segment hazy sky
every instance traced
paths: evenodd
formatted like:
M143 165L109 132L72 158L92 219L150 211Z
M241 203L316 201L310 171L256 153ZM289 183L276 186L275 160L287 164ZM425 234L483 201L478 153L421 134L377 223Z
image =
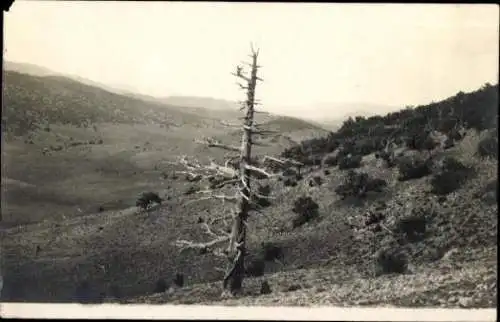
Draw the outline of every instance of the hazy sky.
M207 96L230 99L243 98L230 74L241 60L247 59L251 40L260 48L261 74L265 81L257 89L257 95L271 111L282 112L277 106L302 106L309 115L325 113L325 102L363 102L398 106L423 104L450 96L461 90L466 91L474 90L486 82L498 83L499 10L497 5L328 4L286 3L234 3L51 1L16 1L5 15L5 59L20 62L28 62L66 73L76 74L93 80L127 87L143 93L158 96L181 95ZM331 111L331 116L349 111Z

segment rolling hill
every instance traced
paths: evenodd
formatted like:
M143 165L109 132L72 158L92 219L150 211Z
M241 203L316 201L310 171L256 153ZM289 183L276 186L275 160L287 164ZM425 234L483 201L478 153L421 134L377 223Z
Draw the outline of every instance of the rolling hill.
M449 307L496 307L497 204L490 194L497 189L497 160L491 147L495 139L495 128L488 121L498 103L498 86L487 86L473 93L463 93L435 104L346 123L335 134L295 118L266 115L259 122L280 133L262 139L270 146L257 152L277 156L280 152L297 159L326 158L344 141L353 156L362 155L360 163L346 169L341 158L335 163L308 163L298 176L280 176L256 180L259 185L269 185L271 192L270 204L259 213L252 214L248 224L248 268L244 295L229 299L220 298L220 280L226 259L196 250L182 250L174 244L178 240L210 240L199 222L226 214L229 206L217 200L200 200L195 191L205 189L209 184L206 180L194 181L172 171L185 169L169 162L184 154L196 157L202 161L225 154L196 144L193 140L207 135L237 143L239 132L220 125L220 121L177 107L120 95L58 76L42 77L7 71L3 107L7 112L3 130L12 134L2 142L2 251L4 282L2 301L63 302L76 301L75 293L84 292L86 297L95 302L251 305L391 305ZM448 148L414 146L406 149L401 157L432 158L432 169L419 166L416 161L408 166L426 170L421 176L400 180L404 162L391 167L374 157L388 132L385 125L403 124L395 136L402 138L423 128L422 123L448 124L438 111L441 107L452 112L463 111L468 124L464 135ZM457 178L466 171L456 164L462 163L474 172L451 191L439 193L434 190L450 172L440 173L439 163L446 158L454 158L452 177ZM339 186L362 184L368 177L384 180L383 189L353 198L342 198ZM138 192L157 191L166 201L160 206L139 214L134 207ZM406 219L415 216L425 221L425 230L416 236L400 231ZM261 261L264 243L270 243L282 250L283 257L276 261ZM185 285L179 289L158 288L160 280L171 280L178 272L185 276ZM403 257L407 260L407 270L377 273L379 266L397 268ZM260 294L261 281L270 283L271 293ZM351 171L367 174L350 182ZM380 216L378 223L366 223L372 214ZM298 225L297 217L316 214ZM303 203L311 206L304 212L297 210ZM347 190L354 194L363 191L355 186ZM251 265L264 262L263 272ZM292 142L287 141L303 141L298 149ZM230 193L230 186L216 192Z
M222 158L226 155L221 151L206 148L193 140L214 136L230 142L237 141L241 138L229 133L234 130L223 125L220 120L235 124L240 123L241 111L220 109L215 112L194 106L188 107L165 104L156 99L145 100L112 92L62 76L54 76L51 72L37 66L21 65L18 69L27 69L32 75L10 70L4 71L4 83L2 115L3 148L2 157L3 176L7 182L25 182L31 187L1 183L7 187L2 192L7 201L3 203L4 220L12 223L37 221L48 216L58 217L67 212L89 213L101 206L114 209L133 205L135 195L148 187L154 187L171 166L167 164L181 155ZM280 117L264 113L258 116L257 121L264 123ZM266 151L279 152L280 146L272 142ZM297 133L299 137L303 127L297 119ZM92 194L88 189L96 189ZM205 100L201 97L197 102Z

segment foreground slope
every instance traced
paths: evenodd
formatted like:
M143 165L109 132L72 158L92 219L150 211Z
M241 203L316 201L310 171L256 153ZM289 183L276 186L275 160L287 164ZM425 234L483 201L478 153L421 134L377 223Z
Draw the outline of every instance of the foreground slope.
M89 296L96 301L119 299L130 302L168 303L276 304L303 305L325 304L342 305L374 305L378 304L489 307L496 305L496 278L497 204L486 198L497 175L497 159L476 157L475 151L491 130L477 131L470 130L453 148L431 152L438 156L451 156L474 168L475 174L456 190L443 196L431 193L433 175L405 181L398 180L398 168L388 168L374 160L372 153L365 155L358 170L388 181L385 190L353 203L342 199L334 192L348 171L334 166L309 166L304 169L304 178L294 186L275 178L260 181L271 185L271 205L262 212L251 217L249 224L249 264L255 260L262 247L261 242L274 242L284 251L281 262L266 262L264 276L245 279L246 296L224 300L219 297L225 259L191 250L181 250L173 244L177 239L207 240L211 238L198 223L200 218L212 218L227 212L227 206L215 200L192 202L200 197L189 193L193 188L204 189L204 182L190 182L181 177L168 176L164 181L166 203L146 213L137 213L134 207L91 213L59 221L48 221L2 230L5 289L1 296L6 300L45 301L74 301L75 291L87 283ZM413 210L429 214L426 238L398 245L408 256L410 264L408 274L375 276L374 256L381 248L394 246L392 225ZM303 195L309 196L318 204L319 216L300 227L293 227L291 223L296 215L292 210L294 200ZM170 280L177 273L185 274L185 288L155 295L155 284L161 279ZM383 226L390 229L373 230L365 225L366 213L375 209L384 213ZM267 280L274 292L263 296L257 296L262 278ZM316 176L322 177L322 185L311 187L309 179ZM427 151L412 151L426 156ZM345 125L343 135L350 129Z

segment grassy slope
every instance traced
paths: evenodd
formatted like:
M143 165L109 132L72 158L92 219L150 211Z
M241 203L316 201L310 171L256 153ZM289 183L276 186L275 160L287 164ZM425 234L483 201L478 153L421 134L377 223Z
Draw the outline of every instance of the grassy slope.
M477 144L478 138L473 134L451 151L478 169L479 175L438 205L438 215L432 227L434 237L409 247L413 255L414 275L374 278L370 259L381 236L371 236L369 231L353 229L370 204L354 206L340 203L332 189L341 181L342 171L333 170L321 188L309 188L306 179L296 187L283 187L281 182L271 180L274 202L265 214L251 217L249 242L251 253L256 251L261 241L274 241L281 244L285 253L284 266L274 264L266 267L268 280L275 292L266 296L255 297L259 278L245 280L249 296L228 300L219 299L220 283L209 283L221 279L224 260L190 251L182 252L171 243L180 238L208 238L196 224L199 216L219 215L225 208L217 201L208 201L186 204L193 197L182 194L191 185L183 180L158 180L159 170L151 170L157 160L180 153L207 155L208 151L193 144L186 136L194 132L192 128L177 127L176 131L138 124L113 124L98 124L98 130L105 144L91 146L89 151L55 153L48 158L35 153L45 144L57 141L52 135L70 132L72 137L90 138L93 130L65 126L55 127L48 133L37 131L34 145L25 144L20 140L11 140L4 151L9 180L1 182L22 189L18 196L33 188L38 198L23 199L31 209L24 212L28 217L40 212L40 205L46 203L55 192L73 193L75 198L87 198L80 202L72 201L64 208L60 200L55 200L46 211L57 208L66 220L44 220L32 225L15 227L2 230L4 285L3 299L37 301L64 301L70 299L78 283L88 279L96 293L109 292L113 286L119 286L122 294L132 301L162 303L284 304L294 305L327 303L336 305L381 303L458 305L459 297L470 295L455 293L467 289L472 281L479 292L477 305L490 307L495 304L496 291L490 287L496 280L496 205L487 205L472 196L497 174L495 162L482 162L472 157L470 152ZM425 193L429 185L427 178L401 183L395 180L395 170L382 169L366 161L364 170L381 177L389 178L389 191L381 197L396 216L403 212L404 205L411 202L419 204L436 203L436 198ZM295 230L289 229L291 201L306 193L319 203L321 216L315 221ZM164 190L170 198L165 205L147 214L136 214L134 208L128 208L134 201L132 191L146 190L146 186ZM449 268L427 263L425 254L418 253L424 247L440 252L456 247L470 250L470 258L453 260ZM185 274L188 286L172 294L150 295L157 279L161 277L168 279L177 271ZM123 202L102 213L96 213L90 209L85 215L71 209L78 204L98 205L111 194ZM483 268L477 271L468 262L476 256ZM288 125L281 120L263 120L282 128ZM396 292L402 284L416 286L413 290ZM293 292L288 291L291 284L300 284L300 289ZM8 203L16 200L13 196L1 197ZM237 132L222 138L238 138ZM40 254L35 254L36 244L42 248ZM153 147L149 149L144 141L149 141ZM140 145L141 151L135 151L135 145ZM95 171L96 166L105 169L99 172Z
M424 246L437 251L445 251L457 247L468 251L469 255L448 264L441 262L428 264L424 259L428 254L414 255L414 275L374 278L370 273L372 264L369 259L380 241L375 238L369 244L370 232L353 230L348 225L356 222L369 205L355 207L340 204L332 189L339 181L339 173L335 172L326 178L325 187L312 189L303 185L278 190L281 183L273 182L275 202L263 217L251 221L250 249L255 252L261 240L271 240L282 244L285 253L284 268L277 264L266 268L269 273L266 277L275 293L262 297L255 296L260 278L247 279L247 297L219 302L220 283L204 284L220 279L222 273L213 267L223 267L223 260L189 251L181 252L171 244L178 238L199 238L204 235L196 224L198 216L219 214L223 208L219 203L210 202L185 205L186 199L178 188L172 192L172 199L165 206L146 215L136 215L132 209L85 216L65 221L58 226L50 222L9 230L3 243L7 252L5 271L15 272L25 283L27 278L32 283L29 290L20 283L12 285L11 299L22 298L30 300L63 300L72 297L76 283L88 278L95 287L95 292L108 291L114 285L119 285L123 296L136 297L133 301L156 303L206 303L283 305L328 304L342 305L357 304L456 305L461 297L472 297L472 305L490 307L495 304L496 248L497 206L484 204L472 196L497 174L495 163L479 163L473 159L469 159L479 170L479 175L437 207L439 215L432 227L434 237L410 248L415 253ZM436 198L423 193L428 187L428 179L420 179L414 182L399 183L392 179L390 192L385 197L395 213L402 212L405 203L435 202ZM286 228L292 215L287 200L292 200L306 191L320 204L321 219L292 232ZM151 293L157 278L170 278L177 270L186 274L188 287L173 294L143 296ZM384 170L377 175L395 178L391 170ZM34 245L41 245L42 251L39 256L34 256ZM402 285L416 286L403 292L396 292ZM290 286L297 284L301 287L295 292L289 292ZM371 165L366 165L364 170L379 171ZM476 270L475 256L483 269ZM465 155L458 147L455 153ZM443 240L451 242L443 246Z

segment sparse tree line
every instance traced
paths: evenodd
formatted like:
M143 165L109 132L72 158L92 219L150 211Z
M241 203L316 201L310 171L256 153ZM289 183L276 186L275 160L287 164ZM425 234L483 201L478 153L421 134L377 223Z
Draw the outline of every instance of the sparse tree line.
M325 155L333 152L340 148L340 152L334 157L329 158L326 162L332 165L339 165L339 168L348 168L359 162L362 156L375 153L390 164L394 161L394 148L403 146L410 150L429 151L438 147L448 149L463 138L466 130L472 129L479 131L490 129L494 131L498 126L497 122L498 116L498 85L487 84L480 89L474 92L466 94L461 92L454 96L440 102L390 113L385 116L359 117L347 119L339 130L324 137L307 140L298 145L285 150L281 156L297 160L309 165L320 165ZM498 137L495 132L489 140L491 146ZM488 150L495 152L493 148Z

